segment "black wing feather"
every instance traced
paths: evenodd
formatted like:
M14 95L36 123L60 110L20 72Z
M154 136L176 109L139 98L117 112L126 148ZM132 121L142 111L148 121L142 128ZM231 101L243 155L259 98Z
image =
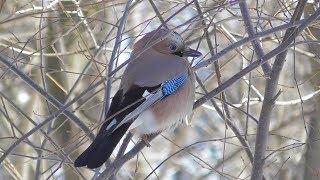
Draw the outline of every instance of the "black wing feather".
M107 114L107 118L114 115L114 117L105 122L102 126L97 135L95 139L92 143L75 161L74 165L77 167L87 166L87 167L92 169L101 166L111 155L114 149L126 132L130 126L132 122L124 124L117 129L112 133L105 130L112 121L112 120L116 119L117 123L116 124L120 123L123 118L144 102L143 94L146 90L151 92L160 87L160 85L153 87L144 87L134 86L123 95L123 90L119 90L115 95L112 100L111 105Z

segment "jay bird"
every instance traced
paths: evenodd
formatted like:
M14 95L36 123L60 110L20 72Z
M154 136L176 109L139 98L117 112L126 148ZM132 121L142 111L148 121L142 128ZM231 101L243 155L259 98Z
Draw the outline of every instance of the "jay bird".
M195 83L193 71L186 57L198 57L202 55L200 52L186 46L180 35L174 31L165 29L158 29L148 33L134 44L131 56L133 60L129 62L122 77L119 89L116 93L113 98L106 118L107 120L101 127L96 137L90 146L75 160L74 165L78 167L86 166L91 169L99 167L108 160L116 146L128 130L142 137L172 128L181 123L183 119L192 112L193 105L195 98Z

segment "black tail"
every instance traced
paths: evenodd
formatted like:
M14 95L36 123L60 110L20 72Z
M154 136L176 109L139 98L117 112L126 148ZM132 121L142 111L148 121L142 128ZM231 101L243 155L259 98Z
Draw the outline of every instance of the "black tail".
M110 133L110 137L104 135L107 134L103 132L110 123L112 120L110 119L103 124L96 137L90 146L76 159L74 163L75 167L79 167L86 166L90 163L92 167L91 168L99 167L103 162L95 165L93 165L93 161L91 161L92 158L97 159L95 156L100 156L101 160L103 155L104 156L105 154L106 159L105 161L109 158L112 152L119 141L126 131L128 129L124 129L120 132L120 128L113 133L121 136L115 138L115 135L111 134ZM117 92L113 98L107 117L109 117L114 114L120 109L121 105L121 100L123 95L122 90ZM103 154L105 153L101 154L98 155L97 152L104 143L108 144L109 146L105 151L109 153Z
M124 125L120 127L111 134L108 136L104 138L96 138L92 144L78 157L74 163L76 167L86 166L91 169L99 167L110 157L113 151L121 139L128 129L131 124L124 124Z
M87 167L92 169L101 166L111 155L113 151L117 145L128 129L132 123L126 123L121 126L110 134L109 129L107 128L110 123L114 120L116 120L116 125L121 122L124 117L131 112L137 107L144 101L143 96L142 96L145 90L149 90L150 88L134 87L123 95L122 89L118 91L113 98L107 117L109 117L113 114L118 113L115 117L109 120L103 124L97 135L95 139L89 147L75 160L74 165L77 167L87 166Z

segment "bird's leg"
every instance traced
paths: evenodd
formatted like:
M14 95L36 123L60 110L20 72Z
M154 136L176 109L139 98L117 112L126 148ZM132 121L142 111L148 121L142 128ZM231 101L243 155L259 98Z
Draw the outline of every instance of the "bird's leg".
M141 136L141 140L145 143L147 147L151 147L151 145L149 139L149 135L148 134L144 134Z

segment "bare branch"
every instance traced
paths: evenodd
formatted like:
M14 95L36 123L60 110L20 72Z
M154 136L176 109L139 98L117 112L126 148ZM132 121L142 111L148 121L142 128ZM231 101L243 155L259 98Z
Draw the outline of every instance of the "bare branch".
M318 9L315 13L303 21L296 29L294 33L286 39L277 47L268 53L260 60L255 61L245 68L236 74L216 88L210 92L205 96L197 100L194 105L194 109L198 107L207 101L214 96L222 92L223 91L238 80L254 69L258 67L263 63L268 61L268 60L286 50L294 40L296 36L297 36L311 23L320 15L320 9ZM194 68L196 68L201 67L206 64L214 61L220 56L220 52L222 54L227 53L223 50L216 54L215 57L211 58L204 63ZM234 43L233 45L237 44L237 45L241 43ZM229 47L232 46L231 44Z
M284 64L285 60L286 60L287 50L283 50L277 55L270 74L270 79L267 79L266 84L264 98L260 115L259 120L256 138L254 161L251 177L251 180L258 180L262 179L265 154L268 141L269 128L270 120L275 101L279 93L277 93L277 88L280 74ZM297 21L301 18L303 11L307 1L305 0L300 0L297 5L292 18L290 22L293 23ZM282 44L289 40L292 42L299 33L300 33L302 24L300 27L287 29L282 41ZM320 14L320 8L312 15Z

